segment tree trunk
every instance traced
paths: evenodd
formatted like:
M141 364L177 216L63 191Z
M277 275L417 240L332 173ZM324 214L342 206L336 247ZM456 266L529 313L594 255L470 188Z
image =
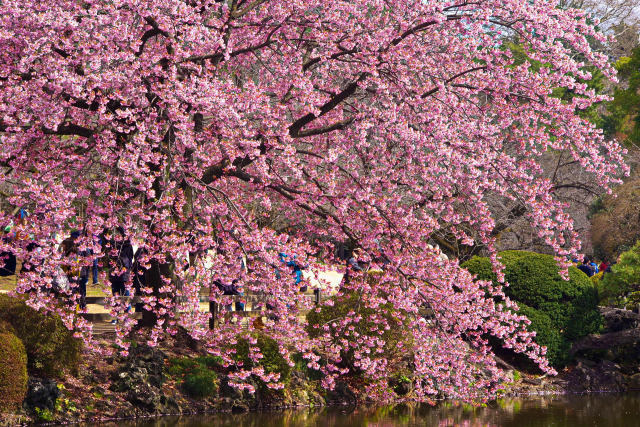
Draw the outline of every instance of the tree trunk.
M170 275L170 265L166 263L161 264L156 260L152 260L150 268L145 271L145 280L148 286L152 287L153 291L152 295L157 298L161 296L159 290L162 285L162 276L169 277ZM157 323L157 316L153 311L143 310L142 318L138 324L141 327L151 327Z

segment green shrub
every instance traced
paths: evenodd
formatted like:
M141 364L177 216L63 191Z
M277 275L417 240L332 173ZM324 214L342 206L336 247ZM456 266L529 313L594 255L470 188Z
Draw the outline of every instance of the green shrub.
M631 292L628 296L625 301L625 308L629 310L633 310L637 309L640 305L640 291L634 291L636 292Z
M346 341L352 344L356 340L354 332L360 337L369 336L380 338L385 342L381 352L372 357L383 358L387 359L390 369L405 356L409 355L412 348L412 335L408 330L404 313L396 309L389 302L374 308L369 307L364 296L354 293L347 293L343 295L336 295L331 298L331 305L322 305L318 311L313 310L307 314L307 332L311 338L316 338L324 333L323 326L328 324L331 338L334 342L339 343ZM348 345L349 350L342 350L341 355L342 365L348 368L354 373L362 372L357 365L352 347ZM347 327L341 327L339 321L346 317L354 317L349 315L350 311L360 316L362 320ZM353 325L353 332L349 327ZM367 280L373 280L369 276ZM385 328L386 324L390 328Z
M590 277L590 279L592 283L596 289L598 288L599 284L603 277L604 273L604 271L601 271L597 273Z
M199 367L199 368L185 376L182 386L188 395L195 398L202 398L211 397L215 395L217 391L217 377L216 373L206 368Z
M308 367L308 361L303 357L302 353L297 353L293 354L292 359L295 363L294 370L302 373L304 377L309 379L313 381L317 381L322 380L323 376L320 370L313 369ZM324 361L321 359L320 364L322 365Z
M622 307L628 304L626 298L631 293L640 291L640 242L638 242L630 250L623 252L620 256L619 262L613 265L610 273L605 274L600 282L599 290L600 296L602 301L611 305Z
M7 332L0 332L0 412L14 410L21 405L26 395L28 378L27 373L27 355L23 344L19 338L12 334Z
M262 333L259 333L254 336L257 340L256 346L260 349L260 353L264 356L256 364L262 367L267 374L272 373L280 373L279 381L285 383L290 379L291 367L280 352L278 342L272 338ZM244 369L251 369L255 364L249 356L249 351L250 347L249 343L245 338L240 338L235 347L236 353L234 356L235 361L242 363Z
M201 356L197 357L197 360L200 364L205 366L211 369L220 369L223 363L223 359L221 357L217 356L209 355L205 355L207 356Z
M519 314L526 316L532 322L526 329L537 332L535 340L538 344L547 348L546 356L553 365L558 366L565 364L568 360L568 352L570 348L570 343L555 325L551 318L541 311L532 308L520 303L519 306L520 307Z
M602 318L598 310L598 294L596 288L586 275L575 267L569 267L569 281L564 280L558 273L557 264L553 256L523 251L506 251L499 254L505 266L505 278L511 286L505 288L505 294L522 306L527 315L533 316L531 328L537 332L537 342L548 347L548 358L555 367L562 366L568 359L567 351L571 342L586 335L599 331L602 325ZM497 282L489 258L475 257L462 265L479 279Z
M180 378L182 388L190 397L197 398L205 398L214 396L217 392L217 377L216 372L211 369L218 366L218 362L222 359L211 356L202 356L197 358L174 358L170 359L166 370L169 375Z
M66 372L76 372L81 356L82 346L81 341L73 337L73 333L66 328L59 317L54 315L46 315L29 307L21 300L0 294L0 323L10 325L16 336L21 339L26 350L28 361L28 369L30 374L48 377L60 377Z
M196 358L186 357L173 358L169 359L169 364L165 367L166 371L169 375L178 376L182 375L199 367L213 368L217 367L218 363L213 363L212 360L213 356L201 356Z
M513 373L513 381L516 382L520 381L522 379L522 375L519 371L515 370Z

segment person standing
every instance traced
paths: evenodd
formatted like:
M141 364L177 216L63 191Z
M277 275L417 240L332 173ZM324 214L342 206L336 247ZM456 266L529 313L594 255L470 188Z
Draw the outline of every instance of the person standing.
M17 261L16 257L14 253L10 251L4 251L0 253L0 277L5 277L14 275L16 271ZM2 239L4 243L8 243L12 241L10 234L11 228L8 226L5 230L5 235Z
M85 304L86 290L86 286L88 278L88 269L82 265L82 255L79 250L78 240L79 240L81 234L77 231L73 231L61 244L61 248L64 256L66 258L66 262L63 266L63 270L66 275L67 280L69 284L70 291L77 292L80 296L80 307L83 308L87 305Z
M112 259L110 267L109 280L113 295L128 296L129 292L126 289L126 284L130 278L133 265L134 255L133 247L130 242L126 237L123 228L117 227L117 237L110 240L108 247L109 255ZM111 323L118 323L114 319ZM129 310L130 305L127 310Z
M280 261L286 265L286 266L291 268L292 273L295 277L295 283L296 287L299 286L302 281L302 267L297 263L296 256L290 257L284 252L280 252L279 257ZM306 285L300 287L300 292L304 293L308 289Z

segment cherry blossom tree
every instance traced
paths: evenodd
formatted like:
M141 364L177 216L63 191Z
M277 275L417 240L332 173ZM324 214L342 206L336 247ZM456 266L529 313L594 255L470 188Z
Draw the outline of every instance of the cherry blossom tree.
M354 334L351 340L335 341L328 331L311 341L299 314L310 306L292 280L276 276L281 251L315 272L332 267L330 239L354 241L368 260L381 248L389 262L377 280L366 280L353 271L342 292L359 295L369 308L394 306L412 339L411 355L418 395L426 399L437 394L468 399L490 396L503 378L492 356L487 337L493 336L552 371L512 303L492 283L478 282L454 260L444 260L428 241L442 229L466 245L480 243L490 250L497 272L500 265L493 248L495 222L486 199L495 194L521 203L531 224L561 262L580 251L571 220L555 197L538 161L547 153L561 149L607 189L625 169L621 147L604 141L599 130L575 113L602 99L576 80L590 77L573 52L614 79L614 73L603 54L592 52L586 38L602 39L578 9L562 10L554 0L334 0L55 0L5 0L0 5L0 161L7 205L26 208L31 215L16 227L20 238L3 241L1 249L13 251L29 268L19 278L16 293L41 310L55 311L95 349L90 325L71 304L58 303L50 288L59 268L76 262L56 249L56 242L73 228L81 228L80 249L94 251L80 262L88 266L94 257L113 255L115 248L98 244L96 236L122 241L115 229L123 227L125 237L146 250L141 260L147 282L136 293L143 300L150 345L182 327L230 363L228 344L247 334L239 324L220 314L215 331L208 329L210 314L200 309L198 295L209 292L214 281L239 284L247 292L267 294L273 314L262 331L278 341L286 358L295 350L324 375L327 388L346 371L340 363L340 350L349 347L358 353L360 370L382 385L388 375L385 358L373 357L384 344L375 333ZM115 297L111 305L119 320L116 342L125 350L136 320ZM528 62L517 65L503 42L516 33L531 58L545 65L534 71ZM253 374L275 388L283 386L276 375L239 367L232 376L232 385L251 388L245 380ZM264 225L264 217L276 211L287 215L289 226L277 231ZM360 321L357 306L335 326L346 329ZM566 102L551 95L555 87L569 88L579 95ZM430 325L421 314L426 307L434 311L435 321ZM213 287L212 299L224 304L224 297ZM251 358L261 358L255 346ZM135 295L131 279L126 287ZM82 212L81 224L72 222ZM9 210L0 219L9 222Z

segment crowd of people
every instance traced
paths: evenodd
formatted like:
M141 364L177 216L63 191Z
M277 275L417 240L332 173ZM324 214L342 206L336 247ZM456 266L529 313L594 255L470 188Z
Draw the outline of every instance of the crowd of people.
M59 240L58 250L64 260L52 281L53 292L68 295L71 291L77 295L75 299L81 308L86 308L87 287L91 278L93 286L99 284L99 273L102 267L108 269L107 276L113 296L130 296L127 285L130 281L137 294L141 288L146 286L145 273L140 261L144 254L144 247L135 248L127 237L124 229L119 227L91 237L84 229L74 229L63 239ZM352 275L372 269L384 269L389 260L378 242L373 252L364 256L362 248L349 248L339 245L335 255L345 263L345 271L341 287L348 283ZM289 276L294 286L303 294L309 290L302 271L308 268L299 261L295 255L278 252L279 265L273 265L275 276L279 279ZM38 267L44 264L43 256L38 256L41 249L36 242L31 242L25 247L31 255L26 257L27 261L22 264L20 274L42 270ZM224 295L244 296L240 278L227 282L219 278L213 281L213 286ZM18 264L15 254L11 251L0 252L0 276L15 275ZM5 227L2 239L5 243L9 243L14 239L24 240L24 236L16 236L13 222ZM238 298L235 303L235 311L244 311L246 302ZM25 220L27 213L21 208L17 223ZM241 259L242 269L246 271L245 259ZM100 254L96 253L90 248L100 247ZM321 291L317 288L312 290L317 297ZM226 309L231 310L233 305L229 304Z
M86 243L88 237L86 232L78 230L72 230L68 236L62 240L58 246L58 251L65 262L61 263L58 273L53 274L51 291L60 294L72 291L78 295L78 305L82 308L86 307L87 286L91 277L94 286L99 284L99 267L109 265L108 281L113 295L130 296L125 284L133 277L132 284L137 291L145 284L145 277L144 272L140 267L139 259L143 253L142 247L134 252L134 248L129 240L125 236L124 228L118 227L112 233L106 232L100 236L93 236L95 245L101 248L101 252L107 255L101 260L96 256L91 260L93 253L92 249L82 248L81 242ZM38 266L44 265L44 259L40 256L41 249L37 242L31 241L26 246L26 250L30 254L22 265L19 274L23 274L38 271ZM18 265L17 258L14 252L6 250L0 253L0 276L6 277L16 274ZM4 234L2 238L4 243L9 243L15 240L29 240L15 231L15 225L13 221L3 229ZM24 220L27 214L21 210L16 222ZM130 304L127 310L131 309Z
M593 257L589 255L584 257L582 262L576 259L571 260L577 268L583 272L589 277L591 277L601 272L604 274L611 272L611 266L613 266L606 261L607 260L603 261L599 264L595 262Z
M113 295L129 296L126 284L131 280L136 291L145 286L145 274L139 259L144 255L144 248L135 249L126 237L123 228L117 227L114 232L94 237L96 245L102 248L102 253L108 255L109 272L108 279ZM79 242L88 240L86 233L75 229L59 245L61 254L70 262L64 263L59 277L54 278L54 287L67 290L72 288L79 296L79 305L84 309L88 282L91 277L94 286L98 284L100 267L108 264L95 257L90 265L86 260L93 255L92 249L82 249ZM351 276L368 270L373 266L383 269L390 261L378 243L377 250L364 262L362 248L350 249L339 245L335 255L346 264L342 285L348 284ZM302 293L307 292L308 286L304 282L303 271L306 267L299 262L296 257L281 252L277 255L282 266L274 266L276 278L280 279L285 270L291 275L295 286ZM601 272L604 274L611 271L611 264L605 260L598 264L591 256L585 256L581 262L576 259L572 260L576 267L590 277ZM10 251L0 252L0 276L9 276L16 274L17 262L15 254ZM216 279L212 284L224 295L233 295L240 296L244 294L238 278L229 283ZM5 227L2 241L6 243L19 237L12 233L12 223ZM21 272L35 271L35 267L32 262L23 265ZM38 251L38 245L34 241L26 246L29 253ZM239 299L235 304L236 311L243 311L246 303ZM19 220L24 219L27 213L20 209ZM241 259L242 268L246 270L245 259ZM314 293L318 293L320 289L314 289ZM231 304L226 308L231 311Z

